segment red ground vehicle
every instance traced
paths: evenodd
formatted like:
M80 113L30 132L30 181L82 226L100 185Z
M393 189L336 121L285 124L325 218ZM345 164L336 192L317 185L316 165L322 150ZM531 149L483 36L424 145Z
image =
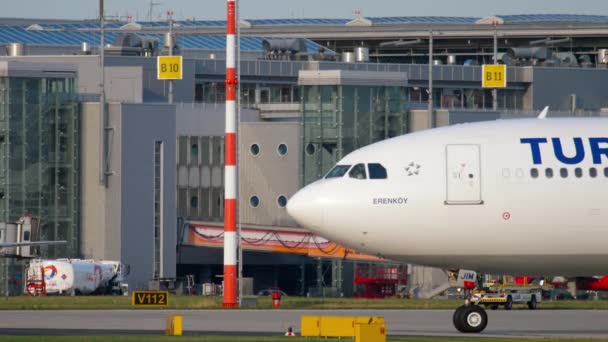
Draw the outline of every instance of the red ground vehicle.
M394 296L399 285L405 285L407 282L407 266L404 265L400 266L357 266L355 273L355 283L357 286L357 290L354 297L359 298L384 298Z

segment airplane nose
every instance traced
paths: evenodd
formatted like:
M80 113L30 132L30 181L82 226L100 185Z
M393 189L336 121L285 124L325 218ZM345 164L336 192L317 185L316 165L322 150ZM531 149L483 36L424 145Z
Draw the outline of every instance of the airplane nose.
M311 230L316 231L320 230L323 224L324 210L323 200L314 185L310 187L310 185L302 189L292 196L288 202L286 209L289 215L300 225Z

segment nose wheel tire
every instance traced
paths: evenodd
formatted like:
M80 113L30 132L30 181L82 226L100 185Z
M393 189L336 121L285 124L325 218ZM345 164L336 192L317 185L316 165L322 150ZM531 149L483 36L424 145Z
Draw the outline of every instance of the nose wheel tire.
M481 307L477 305L463 305L457 309L454 313L453 318L453 323L456 329L461 332L466 333L478 333L484 330L487 325L488 321L486 310Z

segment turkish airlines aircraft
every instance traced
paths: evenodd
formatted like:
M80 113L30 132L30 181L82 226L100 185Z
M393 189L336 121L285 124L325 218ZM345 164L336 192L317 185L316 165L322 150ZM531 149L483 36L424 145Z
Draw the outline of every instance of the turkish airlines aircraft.
M528 274L583 276L608 273L608 118L566 118L544 119L546 110L536 119L517 119L456 125L413 133L372 144L348 154L322 179L303 188L290 199L287 208L289 214L301 225L327 238L363 252L374 254L393 260L442 268L453 271L472 270L485 273ZM454 324L461 332L481 332L487 324L487 315L482 307L468 301L454 313Z

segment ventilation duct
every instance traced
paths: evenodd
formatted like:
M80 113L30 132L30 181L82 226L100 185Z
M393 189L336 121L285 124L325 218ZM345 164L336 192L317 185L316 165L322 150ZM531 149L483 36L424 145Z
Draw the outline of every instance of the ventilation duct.
M355 63L355 56L353 52L343 52L342 55L342 62L349 63Z
M265 52L268 59L286 59L288 60L297 59L297 55L301 55L306 54L307 49L306 44L304 39L301 39L266 39L262 41L263 48Z
M153 56L158 50L159 40L154 38L143 38L134 33L122 33L117 36L114 41L112 46L106 49L107 55L134 56Z
M550 58L551 54L549 50L545 47L534 47L532 48L511 48L509 51L509 55L511 58L518 59L524 58L529 59L545 60Z
M25 48L24 44L20 43L9 43L6 47L6 53L7 55L12 57L23 56Z
M141 47L142 45L142 40L137 34L131 33L127 33L123 34L119 34L115 39L113 45L115 47L132 48L137 47Z
M599 49L598 52L597 64L608 64L608 49Z
M355 60L360 63L363 62L369 62L370 57L369 56L369 48L365 47L356 47L354 52L355 54Z
M83 42L81 45L81 54L84 55L90 55L91 53L91 48L89 43L87 42Z

